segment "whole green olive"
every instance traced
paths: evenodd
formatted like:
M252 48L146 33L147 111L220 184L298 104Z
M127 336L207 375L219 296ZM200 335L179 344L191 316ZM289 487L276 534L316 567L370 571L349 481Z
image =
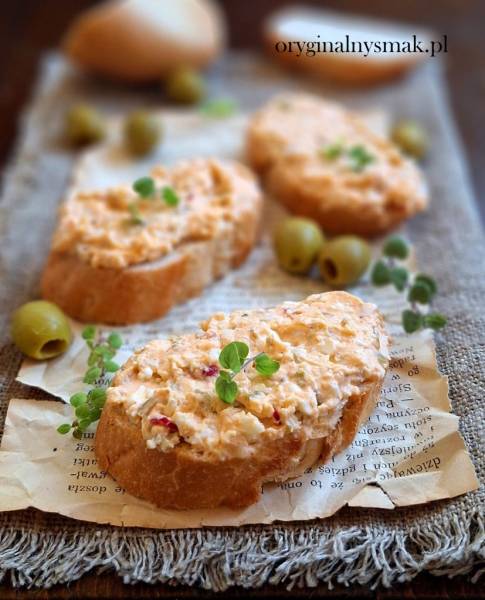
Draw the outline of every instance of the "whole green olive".
M290 273L301 274L307 273L312 266L324 241L324 236L318 224L310 219L298 217L291 217L285 219L279 223L275 230L273 239L275 252L279 263L282 268Z
M333 286L345 286L356 282L364 274L368 267L371 259L371 250L369 244L364 240L356 236L348 235L337 237L325 243L322 248L318 260L320 272L324 280L329 284Z
M27 356L40 360L54 357L66 351L72 341L72 334L68 320L62 311L55 304L41 300L29 302L18 308L12 316L11 325L11 336L16 346Z
M205 81L199 72L187 67L180 67L170 73L165 83L166 94L169 99L175 102L183 104L194 104L200 101L206 94L206 88Z
M99 141L104 137L105 129L102 116L94 108L84 104L79 104L70 108L66 114L65 121L65 137L70 144L78 146L84 145Z
M142 110L138 110L127 116L124 125L124 137L125 143L131 153L137 156L143 156L152 151L159 141L161 136L161 129L159 121L154 115L147 111Z
M402 120L395 125L392 131L392 139L399 147L405 153L417 159L423 158L428 148L428 139L426 130L417 122L412 120Z

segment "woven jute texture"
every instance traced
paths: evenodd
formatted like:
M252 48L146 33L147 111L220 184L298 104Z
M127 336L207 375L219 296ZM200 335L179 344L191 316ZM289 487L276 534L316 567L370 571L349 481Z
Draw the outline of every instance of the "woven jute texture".
M0 514L0 575L16 585L43 586L74 580L91 569L112 568L127 581L168 581L221 590L231 585L257 586L267 582L314 586L319 581L384 585L411 579L422 570L451 575L467 573L476 580L484 554L483 489L456 499L391 511L346 509L327 520L229 529L209 529L160 532L89 524L31 510ZM410 78L381 89L351 94L296 79L289 80L278 70L249 56L233 55L215 67L209 78L213 97L236 97L243 109L253 109L277 91L290 88L325 93L354 107L382 107L392 114L418 118L430 132L433 148L425 167L432 194L431 209L408 227L421 265L437 279L441 288L436 307L449 317L449 324L436 341L440 370L449 376L453 410L460 418L460 427L479 477L483 481L484 458L485 306L485 245L478 215L474 205L462 150L449 113L439 63L431 63ZM47 395L14 382L21 358L8 339L8 316L16 306L37 295L39 277L56 217L56 209L66 185L73 159L56 138L64 108L81 97L108 111L121 112L138 105L161 105L157 91L132 92L89 80L70 70L56 54L45 58L33 100L23 118L20 140L4 180L0 208L0 329L2 344L0 356L0 434L10 397L43 398Z

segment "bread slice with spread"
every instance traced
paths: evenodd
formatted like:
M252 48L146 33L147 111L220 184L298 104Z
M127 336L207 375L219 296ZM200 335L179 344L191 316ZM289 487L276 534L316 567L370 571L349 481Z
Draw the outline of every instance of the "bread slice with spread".
M252 117L247 134L247 155L252 166L261 174L269 192L292 212L315 219L328 232L334 234L349 233L372 237L396 227L404 220L425 209L428 202L427 188L421 172L413 162L403 156L394 144L385 138L372 132L358 115L338 105L310 95L298 94L286 94L273 99Z
M48 260L42 276L41 287L43 297L55 303L70 316L82 321L121 324L149 321L162 316L175 304L200 293L208 285L242 263L257 241L262 207L262 195L253 174L244 166L236 162L207 159L196 159L179 163L172 168L155 167L150 175L156 191L142 198L128 185L103 191L76 193L63 204Z
M325 461L351 443L357 431L375 406L388 364L388 339L381 315L376 308L345 292L330 292L311 296L300 302L286 302L274 308L216 314L202 324L199 333L151 342L132 356L116 375L107 393L107 399L96 434L95 448L100 467L111 475L130 493L164 508L189 509L223 506L235 508L248 506L259 499L263 483L284 480L300 475L307 467ZM223 401L216 391L215 383L221 367L218 361L223 348L235 341L246 343L252 356L266 353L280 368L270 376L261 374L251 363L236 374L238 394L231 405Z

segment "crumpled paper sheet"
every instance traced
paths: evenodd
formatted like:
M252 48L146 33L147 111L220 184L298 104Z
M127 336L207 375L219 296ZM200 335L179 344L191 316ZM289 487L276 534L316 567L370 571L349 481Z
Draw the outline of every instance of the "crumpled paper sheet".
M349 448L326 464L309 469L302 477L280 484L267 484L258 503L244 510L225 509L186 511L162 510L127 494L107 475L97 468L93 445L94 431L88 431L80 441L56 433L57 426L73 417L71 407L63 403L16 399L10 402L0 453L0 510L15 510L30 506L84 520L117 525L164 528L235 525L329 517L345 505L388 509L456 496L477 488L478 484L472 464L458 430L458 418L450 413L447 380L437 371L432 334L428 330L410 336L403 334L399 322L404 299L389 287L376 289L365 282L351 291L363 298L376 303L385 315L393 336L392 359L378 405ZM209 288L199 297L176 307L163 319L149 324L118 328L125 342L116 359L122 363L135 348L156 337L193 331L200 321L219 311L275 305L286 300L299 300L313 293L325 291L325 286L316 278L291 277L276 266L270 244L271 227L283 214L282 208L268 199L264 221L266 229L261 243L243 266ZM149 171L149 166L158 162L169 163L188 156L240 156L246 118L241 115L222 121L203 118L195 114L163 114L166 136L155 157L134 162L124 154L119 137L119 124L114 123L107 143L85 154L74 173L70 191L94 188L122 181L131 181ZM55 360L40 363L25 361L17 378L24 383L39 387L66 401L72 393L83 389L82 378L86 366L87 351L79 334L82 326L74 322L75 340L68 352ZM386 123L380 113L372 116L374 128L382 130Z

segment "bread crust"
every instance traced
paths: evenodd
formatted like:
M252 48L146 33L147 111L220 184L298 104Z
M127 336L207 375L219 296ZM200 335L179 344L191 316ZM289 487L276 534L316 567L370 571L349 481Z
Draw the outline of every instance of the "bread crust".
M162 29L157 31L155 23L147 21L148 16L143 11L142 2L125 2L109 2L93 8L80 15L70 27L63 41L63 49L70 58L79 65L108 77L130 82L141 82L158 80L177 65L185 65L201 68L210 63L223 48L225 40L225 28L221 12L215 4L209 0L192 0L185 8L187 12L192 12L191 19L199 23L199 27L205 34L188 43Z
M327 461L351 443L360 427L375 407L384 378L385 368L381 368L381 374L364 378L357 384L358 392L351 395L343 404L339 419L324 437L307 437L302 428L283 429L280 437L266 437L258 446L257 452L222 457L218 454L205 454L182 438L179 444L163 452L157 447L148 447L140 420L127 412L126 406L116 400L117 395L108 393L108 400L102 413L95 439L95 451L100 467L114 477L118 483L130 493L164 508L186 509L209 508L224 506L235 509L251 505L260 498L262 486L265 482L281 482L301 475L309 467ZM331 292L323 295L346 307L347 314L354 311L360 316L362 303L345 292ZM387 339L380 315L376 311L365 326L384 340L383 350L386 354ZM113 390L132 381L133 356L116 376L112 384Z
M93 267L76 256L52 252L49 257L41 279L41 291L42 297L55 303L71 317L84 322L97 322L119 325L150 321L162 317L175 305L198 295L209 285L232 269L242 265L258 239L260 224L259 212L245 211L244 218L230 240L222 236L210 241L196 242L183 245L174 255L153 263L146 263L122 269Z
M41 291L42 297L55 303L71 317L84 322L96 322L120 325L150 321L161 317L175 305L199 294L214 281L224 276L228 271L241 265L259 239L263 198L252 173L237 162L231 167L238 176L251 183L249 189L241 193L231 209L230 220L223 214L217 214L217 225L208 238L192 240L193 235L181 240L169 253L156 260L141 262L121 267L94 264L76 251L76 245L58 248L54 242L41 278ZM57 230L63 232L62 216Z
M314 219L330 234L354 234L370 237L379 236L397 227L400 223L426 208L428 200L428 191L424 180L417 166L401 155L389 141L373 133L358 116L334 104L308 95L288 94L275 99L255 114L248 128L246 142L246 153L251 166L259 172L269 193L293 213ZM335 160L327 160L318 153L322 148L335 142L343 128L351 140L346 144L367 147L373 159L368 168L358 172L345 168ZM280 106L284 104L291 108L285 111ZM325 142L320 142L323 135Z
M289 159L283 158L268 170L265 181L267 190L285 206L292 213L310 218L318 222L325 232L332 234L355 234L370 238L382 235L394 229L401 223L426 208L426 197L417 191L414 185L404 179L401 185L394 185L388 192L384 202L378 203L367 197L364 191L360 193L358 189L349 189L345 197L333 200L332 191L328 191L316 181L306 185L305 164L297 165Z
M265 451L254 458L236 458L220 462L199 458L182 445L169 453L147 448L139 426L128 417L120 405L108 403L104 409L97 430L95 440L95 451L100 468L107 472L129 493L161 507L183 510L225 506L232 509L244 508L258 501L261 496L263 483L274 481L282 482L288 480L287 465L297 454L301 457L299 463L291 472L291 478L300 476L308 466L314 465L315 461L305 460L307 450L313 452L312 444L304 442L296 436L279 439L266 446ZM366 388L363 393L350 399L335 430L318 444L317 464L325 463L351 443L360 427L375 407L380 391L382 382Z

